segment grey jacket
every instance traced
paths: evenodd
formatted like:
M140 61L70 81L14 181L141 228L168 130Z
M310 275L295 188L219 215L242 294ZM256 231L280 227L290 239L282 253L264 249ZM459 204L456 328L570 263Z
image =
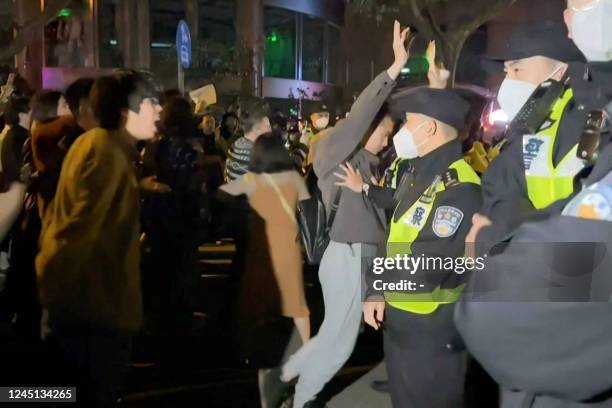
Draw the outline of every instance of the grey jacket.
M356 151L379 110L394 88L396 84L385 71L376 77L372 83L363 91L353 106L348 117L337 124L330 135L319 142L313 162L315 173L318 178L318 185L322 193L326 208L329 213L333 200L339 187L334 184L340 180L333 173L341 171L338 166L348 160L358 170L364 178L368 182L379 162L379 158L362 148ZM342 243L365 243L378 244L385 236L385 220L383 211L376 208L363 194L354 193L344 187L330 236L331 240Z

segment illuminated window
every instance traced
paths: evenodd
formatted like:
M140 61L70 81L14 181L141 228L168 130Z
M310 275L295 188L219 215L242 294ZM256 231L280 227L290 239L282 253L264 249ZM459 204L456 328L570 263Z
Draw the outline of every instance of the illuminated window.
M44 36L45 52L45 66L83 66L85 61L84 45L86 40L86 24L91 24L88 17L89 9L88 2L81 0L72 0L67 7L59 12L57 18L50 23L45 28Z
M267 77L272 77L292 79L296 79L296 13L278 8L266 7L264 11L265 58L265 65L264 72Z

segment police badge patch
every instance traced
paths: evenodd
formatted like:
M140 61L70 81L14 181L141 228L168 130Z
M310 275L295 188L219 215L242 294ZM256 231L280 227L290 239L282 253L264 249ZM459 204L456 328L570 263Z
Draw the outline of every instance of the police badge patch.
M564 209L562 215L569 216L586 219L604 221L612 221L612 171L605 178L590 186L575 197L570 202Z
M454 207L448 206L442 206L437 208L435 214L432 224L432 228L435 235L441 238L447 238L456 233L463 219L464 215L462 211Z

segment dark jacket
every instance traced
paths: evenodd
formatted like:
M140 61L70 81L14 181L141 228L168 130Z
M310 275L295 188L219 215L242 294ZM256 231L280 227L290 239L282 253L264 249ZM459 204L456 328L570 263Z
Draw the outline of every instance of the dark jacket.
M41 124L35 129L32 135L32 156L36 170L38 171L38 179L36 185L36 190L38 194L38 205L41 216L43 216L46 209L54 197L58 182L63 161L70 147L77 137L84 133L84 130L80 128L73 117L69 116L64 116L47 123Z
M355 169L359 169L365 180L369 180L378 164L379 158L359 146L371 125L376 115L394 88L396 84L385 71L378 76L361 94L353 106L348 117L339 122L334 128L329 136L318 142L313 164L315 172L318 178L318 185L322 193L323 200L329 212L335 195L339 187L334 184L341 180L332 173L337 172L343 173L339 165L349 160ZM360 194L344 188L330 236L333 241L344 243L365 243L378 244L384 236L384 212L376 208Z
M84 324L122 333L136 333L142 324L142 304L140 270L139 188L135 167L137 151L125 135L100 128L94 128L77 139L65 158L55 198L46 215L40 241L40 251L35 260L41 304L49 310L50 318L56 323L75 325Z
M481 212L492 220L494 225L484 228L479 232L477 240L485 252L495 244L505 239L508 234L532 216L537 216L536 211L528 198L522 149L523 150L522 140L517 140L511 142L493 162L482 177L483 205ZM553 149L554 166L567 154L580 139L588 114L591 110L602 109L612 97L612 64L602 63L576 63L570 65L569 74L571 78L571 85L574 95L573 99L568 105L563 115ZM603 145L608 143L609 135L602 140Z
M471 227L471 220L473 215L482 205L480 186L469 183L464 183L455 186L449 187L442 192L437 193L432 209L416 241L411 244L411 251L414 256L424 255L430 257L445 257L459 258L463 256L465 247L465 238ZM412 176L403 180L408 186L399 185L398 190L403 191L393 215L393 220L397 221L406 213L423 194L432 183L437 175L443 175L453 162L463 158L460 140L454 140L442 146L423 157L413 160L414 172ZM461 284L462 276L444 269L438 270L431 268L425 274L417 272L413 278L417 278L424 286L419 291L429 293L438 286L445 288L454 288ZM440 238L434 231L432 227L436 212L441 207L452 207L459 211L463 216L455 232L450 237ZM408 278L405 273L385 272L385 280L390 282ZM380 200L383 194L393 189L375 189L373 200ZM373 290L369 290L369 295L380 294ZM368 280L381 279L371 275ZM373 285L369 284L369 289L373 289ZM387 254L379 253L380 257Z
M526 222L512 234L512 240L503 252L488 259L486 269L473 275L464 300L456 309L456 323L471 353L504 389L516 391L510 394L517 407L550 408L608 407L612 406L612 305L609 301L612 291L612 262L609 254L612 249L612 222L560 215L561 205L547 208L547 218L536 222ZM591 185L612 172L612 146L608 145L601 154L584 185Z

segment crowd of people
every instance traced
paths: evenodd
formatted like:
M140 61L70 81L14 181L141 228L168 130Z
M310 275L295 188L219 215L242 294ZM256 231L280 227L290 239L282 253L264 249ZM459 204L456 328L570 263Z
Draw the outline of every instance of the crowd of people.
M242 98L222 115L174 90L162 91L153 75L124 68L108 76L78 79L64 90L31 90L22 78L11 75L1 93L3 130L0 136L0 237L3 241L0 267L9 270L0 297L0 324L22 342L37 344L43 341L57 360L53 381L76 385L81 406L112 406L117 400L123 370L130 358L131 339L138 331L190 327L197 294L199 244L229 235L237 246L233 264L239 301L234 313L243 336L270 314L291 319L300 345L288 344L282 361L258 371L262 408L323 406L316 396L350 358L363 321L377 331L384 328L384 350L388 379L376 385L390 391L393 407L452 408L462 407L468 354L479 362L500 387L502 407L612 407L612 361L609 278L609 258L594 255L601 246L609 249L612 202L609 118L612 95L612 43L605 30L612 19L612 0L568 0L564 20L515 27L502 54L492 58L506 74L497 98L509 121L501 153L482 175L467 163L463 139L475 106L448 85L448 71L435 62L435 43L429 46L429 85L394 95L399 75L408 61L410 29L393 24L393 64L373 80L354 103L349 113L332 125L325 106L315 110L300 128L259 98ZM322 208L324 251L317 263L326 316L313 337L303 280L305 233L303 202L320 200ZM375 284L372 263L404 256L455 259L487 257L485 271L465 273L440 266L421 271L418 291ZM402 271L397 266L385 272L386 283L403 281ZM589 277L586 287L573 288L575 275ZM544 275L556 282L534 294ZM594 287L603 293L604 302L593 302ZM562 278L567 291L550 293ZM560 251L554 243L577 243Z

